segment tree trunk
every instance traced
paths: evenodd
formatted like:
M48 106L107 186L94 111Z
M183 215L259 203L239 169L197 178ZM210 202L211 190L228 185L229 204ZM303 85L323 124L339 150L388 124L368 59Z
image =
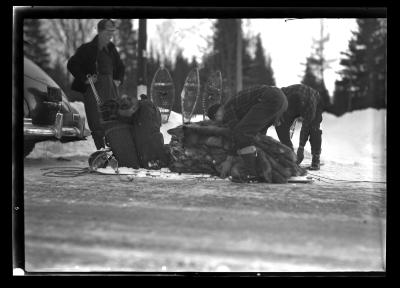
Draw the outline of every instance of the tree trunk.
M147 86L146 73L147 75L146 68L146 44L147 40L146 23L146 19L139 19L139 28L138 51L138 78L137 82L138 86L137 93L138 99L141 99L141 95L146 95L147 97Z
M237 26L236 37L237 41L236 50L236 93L237 93L242 90L242 40L241 23L241 19L237 19L236 22Z

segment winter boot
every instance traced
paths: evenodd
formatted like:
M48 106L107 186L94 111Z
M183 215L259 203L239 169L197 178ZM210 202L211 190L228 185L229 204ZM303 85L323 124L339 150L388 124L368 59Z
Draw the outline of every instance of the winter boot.
M314 153L316 154L312 154L312 162L310 168L309 166L309 170L320 170L320 153Z
M257 156L256 147L254 146L247 146L237 151L237 152L241 157L243 160L245 165L242 173L244 174L243 177L244 182L248 182L257 180L258 178L258 174L256 170L257 162Z

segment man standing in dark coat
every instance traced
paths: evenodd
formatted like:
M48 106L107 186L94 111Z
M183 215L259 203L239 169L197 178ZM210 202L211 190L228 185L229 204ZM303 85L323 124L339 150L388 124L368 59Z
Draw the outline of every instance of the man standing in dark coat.
M283 115L281 125L275 127L280 142L294 150L292 142L290 138L290 129L293 123L298 117L302 117L302 125L300 133L299 146L297 152L297 163L300 164L304 157L304 147L309 138L310 141L312 159L312 163L309 169L312 170L320 170L320 160L322 137L322 131L320 128L320 124L322 120L323 104L319 92L308 86L301 84L296 84L280 88L286 96L288 101L288 108Z
M88 74L97 76L97 81L94 79L96 89L103 104L109 100L117 100L118 96L118 87L123 81L125 69L119 54L111 40L116 30L115 23L110 19L102 19L97 25L98 33L91 42L81 45L73 56L68 61L67 68L74 77L71 89L84 94L84 105L89 128L91 131L93 139L97 149L104 148L105 144L104 142L105 132L100 120L101 116L98 111L98 104L90 87L87 77Z
M265 85L260 85L241 91L234 97L233 97L223 105L215 104L208 109L207 114L210 119L218 121L229 128L230 136L234 145L227 158L222 164L220 177L225 178L231 168L233 156L240 155L245 162L248 169L246 172L248 180L254 179L257 174L255 170L257 157L256 148L253 142L254 136L262 131L266 131L270 126L278 123L283 113L287 109L288 103L285 95L279 88Z

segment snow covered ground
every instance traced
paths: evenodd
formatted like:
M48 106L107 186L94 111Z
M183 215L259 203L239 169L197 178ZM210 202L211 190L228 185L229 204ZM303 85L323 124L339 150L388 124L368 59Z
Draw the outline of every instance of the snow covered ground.
M24 162L25 252L26 268L30 271L139 271L257 272L343 272L384 271L386 266L386 184L343 182L334 180L386 182L386 110L367 109L336 117L325 113L323 123L322 170L308 173L315 178L314 184L267 184L241 185L219 177L200 179L202 175L170 173L164 168L149 175L145 169L138 169L136 175L106 176L83 172L78 179L73 177L87 164L87 158L95 149L92 139L73 143L44 142L39 144ZM166 131L181 124L181 115L172 112L169 122L161 128L166 144L171 140ZM310 147L307 143L304 164L311 163ZM297 124L293 140L297 149L300 125ZM267 133L270 137L278 138L272 126ZM72 103L83 114L83 103ZM72 161L56 161L59 156ZM204 119L200 114L193 121ZM67 171L76 171L69 175Z
M386 181L386 110L367 109L348 113L340 117L325 113L323 116L322 127L323 132L322 139L322 146L321 161L323 164L320 171L311 174L343 180L378 181ZM51 158L81 156L88 156L96 149L90 136L86 141L82 141L62 144L57 142L49 141L36 144L35 148L27 158L38 158L42 159ZM168 122L162 125L161 131L164 136L165 143L169 143L171 137L166 131L183 123L180 115L172 111ZM301 124L298 122L292 140L296 149L297 148ZM308 142L305 148L305 158L303 164L309 164L311 160L310 149ZM78 111L84 115L84 108L82 102L73 102L72 104ZM272 137L278 139L274 128L272 126L268 131L267 135ZM198 115L191 120L194 122L203 120L203 115Z

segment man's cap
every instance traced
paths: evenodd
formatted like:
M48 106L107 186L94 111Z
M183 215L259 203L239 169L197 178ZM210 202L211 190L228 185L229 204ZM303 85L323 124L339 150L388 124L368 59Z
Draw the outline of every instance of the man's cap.
M114 21L110 19L103 19L98 22L97 27L98 32L105 30L110 31L116 31L116 25Z
M222 105L218 103L216 104L215 104L209 107L207 111L207 115L209 119L214 120L215 120L215 117L218 110L221 106Z

